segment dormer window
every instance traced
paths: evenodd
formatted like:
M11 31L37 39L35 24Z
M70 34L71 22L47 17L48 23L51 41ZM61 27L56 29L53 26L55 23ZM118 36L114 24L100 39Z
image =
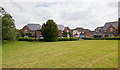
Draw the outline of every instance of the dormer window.
M113 31L113 28L110 28L110 31Z

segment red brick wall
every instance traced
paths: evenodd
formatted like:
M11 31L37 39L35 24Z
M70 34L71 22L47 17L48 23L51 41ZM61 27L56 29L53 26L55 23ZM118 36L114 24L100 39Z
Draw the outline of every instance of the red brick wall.
M26 29L28 32L32 32L31 31L27 26L24 26L21 30L24 34Z
M111 25L106 31L107 31L107 35L109 38L109 34L110 32L114 33L114 36L118 36L118 31L115 27ZM113 28L113 31L110 31L110 28Z
M66 27L64 31L65 32L67 32L67 29L70 33L71 31L69 27L68 27Z
M59 30L58 36L62 37L62 32L63 31Z
M89 37L93 37L93 34L90 30L85 33L85 37L88 36Z
M35 31L36 35L36 38L38 38L38 36L42 36L41 32L39 31L41 30L37 30Z

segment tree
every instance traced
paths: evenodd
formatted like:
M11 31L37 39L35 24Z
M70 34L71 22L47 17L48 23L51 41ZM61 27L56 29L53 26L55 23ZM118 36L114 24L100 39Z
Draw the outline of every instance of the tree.
M120 35L120 17L118 20L118 35Z
M42 26L42 29L40 30L42 35L43 35L45 41L49 42L53 42L58 41L58 30L57 25L53 20L49 20L48 20L45 25L45 22Z
M67 37L67 32L64 32L64 37Z
M26 36L31 37L32 36L32 32L28 32L27 34L26 32Z
M71 32L67 33L68 32L64 32L64 37L67 37L67 34L71 35L70 36L71 38L72 36Z
M72 37L72 33L70 31L69 33L70 37Z
M18 29L16 29L16 38L18 38L22 36L22 31Z
M7 12L3 9L5 8L0 7L0 12L2 15L1 14L2 18L1 16L2 20L2 40L15 40L16 38L16 30L14 22L15 22L15 21L10 14L6 13Z

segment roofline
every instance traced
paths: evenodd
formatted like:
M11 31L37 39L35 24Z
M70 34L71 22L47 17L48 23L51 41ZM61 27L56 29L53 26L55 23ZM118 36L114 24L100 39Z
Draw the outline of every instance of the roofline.
M109 23L114 23L119 21L113 21L111 22L107 22L104 24Z
M27 25L31 24L34 25L41 25L39 24L28 23Z

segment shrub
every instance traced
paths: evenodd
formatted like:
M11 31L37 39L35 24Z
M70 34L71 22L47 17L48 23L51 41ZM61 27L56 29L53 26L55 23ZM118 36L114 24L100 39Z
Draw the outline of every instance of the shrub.
M28 38L20 37L19 36L18 41L39 41L43 42L44 40L45 39L37 38ZM75 38L71 37L69 38L65 37L61 38L63 37L59 37L58 40L59 41L72 41L79 40L79 38Z
M111 37L99 38L84 38L86 37L82 38L82 39L87 40L120 40L120 38L118 37Z
M20 37L19 36L18 41L44 41L44 39L36 38L28 38Z
M57 41L72 41L79 40L79 38L75 38L71 37L70 38L64 37L63 38L61 37L57 39L59 40Z
M24 41L24 38L23 37L19 37L18 40L20 41Z
M70 40L66 37L61 38L63 37L59 38L58 37L58 41L68 41Z

